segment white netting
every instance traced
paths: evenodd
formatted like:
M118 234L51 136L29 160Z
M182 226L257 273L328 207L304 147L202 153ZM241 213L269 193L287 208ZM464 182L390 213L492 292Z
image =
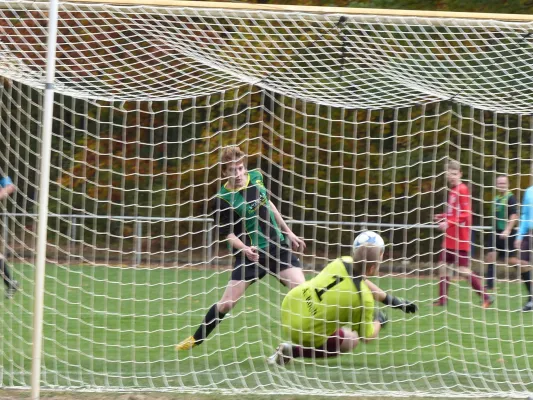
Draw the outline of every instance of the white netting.
M532 135L533 67L530 32L533 24L500 21L237 10L60 3L44 322L42 387L240 392L353 394L523 397L532 388L532 314L513 312L524 300L513 270L505 270L494 309L483 310L469 287L454 281L447 309L429 307L438 294L432 275L441 236L432 226L431 214L442 211L445 198L444 162L449 156L460 160L473 196L475 258L481 258L482 226L490 225L495 173L507 173L517 198L529 183ZM419 302L421 312L413 318L391 310L391 322L377 343L332 360L297 362L283 370L266 366L265 359L284 337L279 324L279 308L286 290L272 277L258 282L204 344L183 355L175 352L174 345L194 331L210 306L220 298L229 277L231 258L219 240L209 203L220 187L220 149L236 143L249 154L249 169L261 168L272 199L297 234L307 238L308 248L303 259L306 271L319 270L329 260L347 252L356 232L364 226L380 231L389 244L379 286ZM4 387L28 387L30 376L36 204L46 48L47 2L2 1L0 9L0 149L0 171L12 178L19 191L4 202L1 221L3 253L23 289L12 301L2 302L0 381Z
M445 99L502 112L526 113L531 110L531 23L405 17L325 15L260 11L235 11L167 8L143 6L110 7L61 3L57 63L57 81L63 91L94 98L135 100L188 98L216 93L247 82L313 102L351 108L387 108ZM43 84L40 75L44 72L46 31L42 27L46 25L45 3L33 3L31 8L16 2L3 2L14 9L5 16L20 22L4 24L3 55L8 62L2 71L5 76L37 86Z

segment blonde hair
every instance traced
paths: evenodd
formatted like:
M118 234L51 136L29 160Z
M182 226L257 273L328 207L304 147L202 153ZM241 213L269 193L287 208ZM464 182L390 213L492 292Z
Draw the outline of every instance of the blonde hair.
M446 166L446 169L456 171L461 172L461 166L459 162L455 160L451 159L449 159Z
M228 163L242 161L246 166L246 154L237 146L228 146L222 150L220 161L222 164L222 170L224 171L226 168Z
M353 254L354 265L353 272L353 276L365 276L367 272L367 267L373 264L378 265L381 261L383 253L383 249L381 247L377 246L367 243L366 243L354 249Z

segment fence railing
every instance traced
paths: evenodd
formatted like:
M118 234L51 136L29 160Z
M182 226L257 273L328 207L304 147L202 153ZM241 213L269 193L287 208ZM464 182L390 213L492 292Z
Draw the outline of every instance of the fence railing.
M110 219L120 221L130 221L135 223L134 233L134 265L140 265L142 260L142 252L143 226L146 224L156 222L198 222L207 224L206 235L206 241L210 244L214 243L213 236L214 221L212 218L198 217L188 217L184 218L172 217L119 216L115 215L62 214L50 213L48 218L62 218L70 220L71 226L70 233L70 237L73 241L77 241L77 228L79 225L79 220L94 219ZM287 224L292 225L335 226L345 226L362 227L363 229L382 228L425 229L434 229L439 226L433 223L425 224L406 224L363 222L335 221L303 220L298 220L286 219ZM26 217L37 218L37 213L5 213L0 213L2 220L2 236L5 240L9 235L9 227L8 218L17 217ZM212 260L213 256L213 249L211 244L206 247L206 253L207 260ZM492 226L473 226L473 232L491 230Z

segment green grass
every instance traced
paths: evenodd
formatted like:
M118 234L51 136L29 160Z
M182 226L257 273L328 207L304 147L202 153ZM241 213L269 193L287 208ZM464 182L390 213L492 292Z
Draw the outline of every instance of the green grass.
M533 391L533 313L514 312L523 304L522 287L517 283L499 282L496 307L488 310L481 309L477 296L462 282L452 286L448 308L435 308L430 305L437 294L436 280L384 277L373 280L384 289L392 289L395 294L418 302L420 310L415 316L388 309L390 320L378 341L358 347L354 353L327 360L296 362L286 368L268 368L264 360L283 338L279 323L279 307L286 289L270 277L250 287L245 297L204 344L186 353L176 353L173 345L194 332L209 306L221 296L228 278L228 272L219 273L209 269L140 269L73 266L66 268L49 265L47 269L44 332L43 385L47 387L124 388L156 390L172 387L182 392L193 391L303 393L315 388L317 393L397 395L402 392L420 395L470 395L477 392L484 396L498 394L503 397L522 396ZM0 302L3 317L0 328L1 384L5 387L30 385L33 293L33 266L14 265L24 289L13 300Z

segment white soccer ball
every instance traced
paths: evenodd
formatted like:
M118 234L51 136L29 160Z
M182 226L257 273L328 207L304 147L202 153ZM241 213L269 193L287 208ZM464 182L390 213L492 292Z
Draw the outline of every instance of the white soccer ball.
M354 250L363 245L376 246L380 248L382 253L384 251L385 245L384 241L381 236L377 233L373 231L364 231L357 236L354 241L353 246L353 250Z

